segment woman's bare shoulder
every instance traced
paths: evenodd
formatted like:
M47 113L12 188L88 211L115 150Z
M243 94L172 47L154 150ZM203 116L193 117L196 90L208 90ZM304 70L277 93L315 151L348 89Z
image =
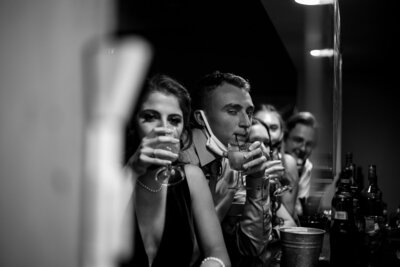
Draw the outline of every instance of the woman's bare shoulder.
M197 185L202 184L206 183L206 179L204 174L202 170L199 166L195 165L188 163L190 164L185 164L184 167L187 180L188 180L189 186L199 186Z
M188 163L184 165L185 170L186 174L192 176L192 175L199 176L204 176L204 174L202 170L199 166L192 164Z

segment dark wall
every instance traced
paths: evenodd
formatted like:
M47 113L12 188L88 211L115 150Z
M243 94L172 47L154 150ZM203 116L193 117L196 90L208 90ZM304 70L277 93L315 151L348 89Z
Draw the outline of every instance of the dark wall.
M362 169L364 176L364 183L366 183L367 168L369 164L377 164L378 182L383 194L384 201L387 202L389 211L393 211L400 203L400 178L399 174L400 158L399 129L400 121L397 91L399 91L400 56L398 51L399 45L398 37L400 34L398 10L392 3L387 2L383 4L377 0L371 1L341 1L343 58L343 153L351 150L354 154L354 160Z
M120 0L118 9L117 34L121 36L135 34L139 34L145 37L153 44L155 55L150 72L164 72L176 78L182 82L191 90L196 82L204 74L217 70L234 73L242 76L249 80L252 85L252 94L255 104L262 102L273 103L286 112L291 111L296 101L296 70L260 1L220 0L191 1L179 0L172 1L152 0L140 0L134 1Z

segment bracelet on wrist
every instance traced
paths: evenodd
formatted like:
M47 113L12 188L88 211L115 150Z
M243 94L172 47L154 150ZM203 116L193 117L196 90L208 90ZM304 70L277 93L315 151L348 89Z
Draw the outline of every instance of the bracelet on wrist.
M225 266L224 262L220 259L216 257L208 257L204 258L201 264L202 266L205 262L210 261L214 261L220 264L221 267L225 267Z

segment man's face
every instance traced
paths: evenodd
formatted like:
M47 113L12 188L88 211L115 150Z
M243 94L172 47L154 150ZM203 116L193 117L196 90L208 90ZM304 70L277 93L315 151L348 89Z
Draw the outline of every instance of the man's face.
M239 142L243 142L248 136L249 128L251 125L251 118L254 110L254 106L250 94L246 91L230 84L224 83L211 92L208 103L204 110L211 128L215 136L225 145L237 135Z
M312 151L315 146L316 136L315 130L312 127L299 123L292 129L287 138L285 142L285 151L295 157L297 161L298 168L302 168L307 158L311 155Z

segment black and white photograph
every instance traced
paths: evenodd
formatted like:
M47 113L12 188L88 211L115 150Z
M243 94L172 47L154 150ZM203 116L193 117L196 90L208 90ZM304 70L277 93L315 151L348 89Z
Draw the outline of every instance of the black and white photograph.
M0 1L0 266L9 267L298 267L400 267L400 181L396 169L400 162L400 147L397 143L400 118L397 106L400 68L399 45L400 28L397 1L284 0L33 0Z

